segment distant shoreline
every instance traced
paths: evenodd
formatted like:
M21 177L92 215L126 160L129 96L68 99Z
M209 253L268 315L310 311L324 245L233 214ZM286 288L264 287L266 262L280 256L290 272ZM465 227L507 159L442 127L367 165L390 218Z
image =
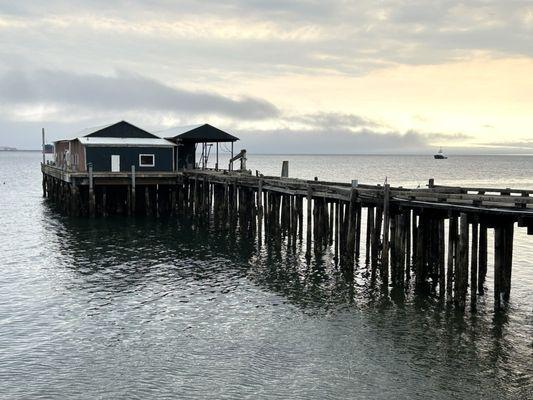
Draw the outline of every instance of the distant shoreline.
M332 153L259 153L248 152L248 155L265 156L338 156L409 156L421 157L426 156L432 158L433 154L424 154L418 153L414 154L402 153L354 153L350 154ZM459 157L480 156L533 156L533 153L517 153L513 154L503 153L490 153L484 154L476 153L470 154L461 153L457 154L448 154L449 158ZM0 148L0 152L36 152L41 153L42 149L25 149L9 148L3 147L5 148ZM54 153L45 153L49 155Z
M43 150L30 150L18 149L12 148L14 149L4 148L0 148L0 152L40 152Z

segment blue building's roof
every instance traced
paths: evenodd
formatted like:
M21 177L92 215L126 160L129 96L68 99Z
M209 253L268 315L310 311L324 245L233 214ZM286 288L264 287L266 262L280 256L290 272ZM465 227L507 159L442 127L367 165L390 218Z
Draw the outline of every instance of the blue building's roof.
M126 138L104 137L98 137L87 136L78 138L81 143L87 146L106 146L135 147L139 146L146 147L172 147L177 145L168 140L156 137L152 138Z
M116 123L108 125L92 128L87 129L81 132L78 136L91 137L121 138L158 138L157 136L129 123L125 121L121 121Z

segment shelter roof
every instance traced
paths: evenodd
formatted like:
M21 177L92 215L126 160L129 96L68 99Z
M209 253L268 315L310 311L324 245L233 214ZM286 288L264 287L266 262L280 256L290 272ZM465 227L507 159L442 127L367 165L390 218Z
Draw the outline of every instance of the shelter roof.
M201 125L196 125L172 128L163 132L172 136L166 138L175 142L186 142L201 143L206 142L210 143L217 142L233 142L240 139L209 124L203 124ZM161 134L162 132L157 132Z

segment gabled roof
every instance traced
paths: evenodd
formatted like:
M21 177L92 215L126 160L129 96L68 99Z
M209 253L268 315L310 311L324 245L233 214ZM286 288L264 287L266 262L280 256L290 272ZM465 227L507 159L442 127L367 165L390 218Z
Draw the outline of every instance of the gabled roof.
M164 133L174 135L171 137L166 138L175 142L186 142L199 143L206 142L210 143L217 142L233 142L239 140L238 138L213 126L209 124L204 124L198 125L172 128L165 131Z
M181 134L185 133L200 127L205 124L192 124L194 125L178 126L177 126L158 131L154 132L160 137L166 137L164 138L174 137Z
M76 136L91 137L121 138L158 138L157 136L150 133L129 123L125 121L121 121L116 123L104 126L94 128L90 128L85 130L81 132Z
M103 137L99 137L85 136L77 139L81 143L86 146L108 146L131 147L131 146L136 147L142 146L143 147L173 147L177 145L169 140L158 138L123 138Z

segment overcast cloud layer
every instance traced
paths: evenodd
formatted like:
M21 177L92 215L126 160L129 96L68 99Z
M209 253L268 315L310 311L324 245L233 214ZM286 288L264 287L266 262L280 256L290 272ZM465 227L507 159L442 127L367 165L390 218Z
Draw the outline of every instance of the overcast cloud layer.
M533 102L531 93L512 91L493 107L503 115L482 108L488 96L479 94L480 110L467 110L460 116L440 101L444 96L432 97L426 81L411 90L417 101L399 99L400 108L389 105L390 95L364 100L372 90L360 83L384 70L391 76L408 67L409 80L416 82L419 66L434 71L454 83L454 76L445 73L447 66L479 59L500 65L474 75L482 88L484 75L489 83L519 78L505 74L505 60L533 61L533 4L528 1L423 1L274 1L93 1L51 1L0 2L0 145L34 148L39 147L39 128L45 126L51 140L70 134L84 127L100 125L124 119L153 130L207 121L242 137L244 146L256 152L339 152L343 153L424 152L441 142L458 148L478 145L472 151L531 152L529 117L508 102L519 96L524 109ZM530 83L512 82L513 87L526 88ZM352 85L365 88L365 93L347 88ZM506 121L517 121L520 133ZM439 79L427 78L431 85ZM475 97L477 87L469 91Z
M0 77L0 100L6 108L10 106L47 104L62 108L75 107L99 111L111 110L118 111L153 111L172 112L176 111L193 114L206 113L218 114L236 118L249 119L260 119L277 116L278 112L275 106L263 100L246 97L239 99L231 99L214 93L202 92L194 92L172 87L141 76L123 72L112 76L106 76L91 74L79 74L63 71L37 70L27 72L19 70L10 70Z

